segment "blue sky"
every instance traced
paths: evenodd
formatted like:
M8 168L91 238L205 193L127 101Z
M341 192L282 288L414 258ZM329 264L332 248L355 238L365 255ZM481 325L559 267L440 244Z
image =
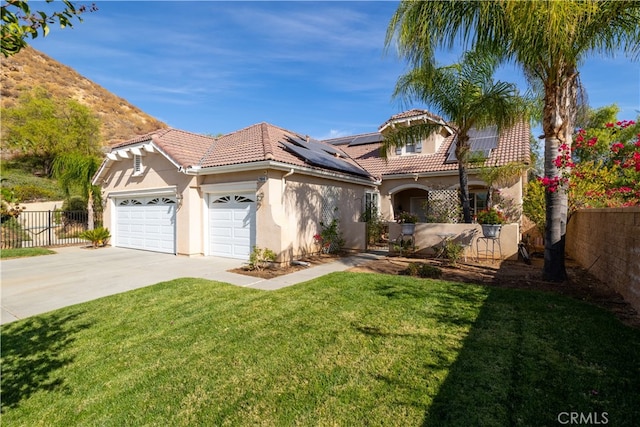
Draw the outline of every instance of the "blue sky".
M31 45L172 127L194 132L216 135L228 133L262 121L320 139L374 131L392 115L409 108L429 108L424 105L403 103L391 97L396 80L407 68L392 49L385 53L384 38L388 24L399 3L390 1L322 2L284 1L277 2L159 1L101 1L97 12L84 15L84 22L64 31L53 27L49 37L35 39ZM640 109L640 67L621 55L611 58L592 58L581 67L581 79L587 90L590 105L594 107L617 103L621 110L620 119L635 119ZM525 89L524 80L516 69L508 66L498 73L497 78L515 82ZM437 58L443 64L455 62L460 52L451 52ZM45 10L50 6L39 2L31 7L36 10ZM60 8L56 0L51 6Z

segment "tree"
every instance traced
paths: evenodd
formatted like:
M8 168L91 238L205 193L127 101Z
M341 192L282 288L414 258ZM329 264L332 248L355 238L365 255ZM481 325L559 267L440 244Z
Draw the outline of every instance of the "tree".
M54 99L47 91L41 88L37 88L21 96L17 105L2 110L2 147L17 150L21 154L32 158L45 175L50 176L52 163L57 155L72 152L77 152L87 155L97 155L100 151L100 123L98 118L92 114L90 109L73 100L62 101Z
M542 84L544 91L544 103L542 121L545 143L545 178L552 179L559 177L559 170L554 162L561 144L571 147L577 110L580 85L578 67L589 55L611 53L619 48L637 56L640 51L640 1L579 0L553 1L494 0L490 1L451 2L431 1L424 2L402 1L389 24L386 43L396 40L401 54L415 65L433 61L437 48L450 48L460 41L464 47L499 55L504 61L511 61L520 65L530 82ZM546 191L545 257L543 275L546 280L561 281L566 278L564 254L567 214L567 187L563 186L554 192Z
M517 87L513 84L499 81L495 82L492 77L497 64L494 58L480 55L475 52L466 52L460 63L439 67L428 61L399 78L394 95L421 101L433 108L448 121L455 135L455 152L458 162L461 207L465 224L472 222L468 185L468 169L471 153L469 132L472 128L481 129L496 125L498 132L513 125L524 113L524 105L517 93ZM407 128L397 127L384 137L383 150L385 155L391 148L404 145L408 139L424 137L438 129L443 124L425 123Z
M40 34L45 37L49 32L49 24L59 23L62 28L73 26L73 18L75 17L82 23L81 13L92 12L98 10L94 3L89 8L83 5L77 6L72 2L67 0L63 0L64 6L64 10L54 12L48 15L42 11L32 12L26 0L6 0L1 7L0 15L2 20L1 35L1 43L0 43L2 54L6 57L16 54L23 48L27 46L26 38L36 39ZM54 0L46 0L48 4Z
M99 168L101 163L100 159L96 156L83 154L78 152L71 152L58 155L55 159L53 165L53 174L57 179L63 191L67 197L71 196L72 192L76 189L80 191L87 204L88 222L88 230L94 229L94 203L100 202L100 187L92 184L92 179Z

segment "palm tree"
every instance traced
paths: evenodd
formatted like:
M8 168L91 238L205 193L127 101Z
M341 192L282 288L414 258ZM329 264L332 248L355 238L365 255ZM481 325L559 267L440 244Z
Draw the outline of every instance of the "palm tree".
M71 152L55 157L53 164L53 176L57 178L60 186L68 198L74 189L79 189L87 202L88 224L87 228L90 230L94 229L94 201L100 198L100 187L92 185L92 179L100 165L100 160L95 156L87 155L75 152Z
M560 145L571 146L580 85L578 67L589 56L595 54L610 54L622 47L637 58L640 48L640 2L633 0L581 0L547 1L495 0L462 2L428 1L422 2L402 1L388 26L386 45L396 40L401 54L415 66L433 61L436 48L450 48L460 41L466 47L497 54L504 60L519 64L530 82L542 84L544 91L544 105L542 113L542 124L545 142L545 177L552 180L559 179L561 172L554 164ZM544 279L562 282L566 277L564 254L567 213L567 193L565 184L556 191L545 190L546 212Z
M492 77L497 64L494 58L487 56L481 56L474 52L467 52L460 63L447 66L438 67L431 63L425 63L399 78L394 95L421 101L427 104L450 123L450 127L455 136L455 152L458 162L460 197L464 222L471 223L472 219L469 196L467 171L471 153L469 132L472 128L481 129L491 126L496 126L498 132L513 125L524 114L524 104L519 96L515 85L499 81L495 83ZM382 155L386 155L391 148L404 145L409 139L422 138L441 127L442 123L427 123L408 127L397 127L385 136Z

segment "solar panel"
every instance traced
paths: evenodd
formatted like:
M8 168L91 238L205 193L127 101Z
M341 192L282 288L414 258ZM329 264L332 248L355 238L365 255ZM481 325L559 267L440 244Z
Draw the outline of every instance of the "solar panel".
M491 150L497 148L499 138L496 126L492 126L479 130L475 129L471 129L468 134L469 136L470 152L473 156L480 154L487 159L491 154ZM447 155L446 163L457 162L457 158L455 153L455 149L457 141L457 137L456 137L449 148Z
M370 175L364 170L357 166L347 162L339 157L335 157L322 150L318 151L314 151L301 146L281 141L280 143L287 149L309 163L313 165L339 171L368 177Z
M375 134L362 135L355 138L349 143L348 147L368 144L382 142L384 138L382 134L378 133L373 133Z
M323 152L343 157L347 157L345 153L329 144L323 143L313 139L305 140L299 137L293 136L287 136L288 139L296 145L310 150L316 152Z

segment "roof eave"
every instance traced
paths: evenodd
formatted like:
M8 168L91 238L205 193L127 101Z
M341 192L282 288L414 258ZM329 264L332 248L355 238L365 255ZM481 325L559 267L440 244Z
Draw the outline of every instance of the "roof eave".
M362 185L375 186L380 184L380 181L372 177L371 179L361 178L356 176L322 170L270 160L264 160L255 162L236 164L207 167L189 167L183 170L183 173L190 175L212 175L223 174L233 172L241 172L268 169L272 169L284 171L291 171L292 169L296 172L301 174L331 179L344 182L355 183Z

